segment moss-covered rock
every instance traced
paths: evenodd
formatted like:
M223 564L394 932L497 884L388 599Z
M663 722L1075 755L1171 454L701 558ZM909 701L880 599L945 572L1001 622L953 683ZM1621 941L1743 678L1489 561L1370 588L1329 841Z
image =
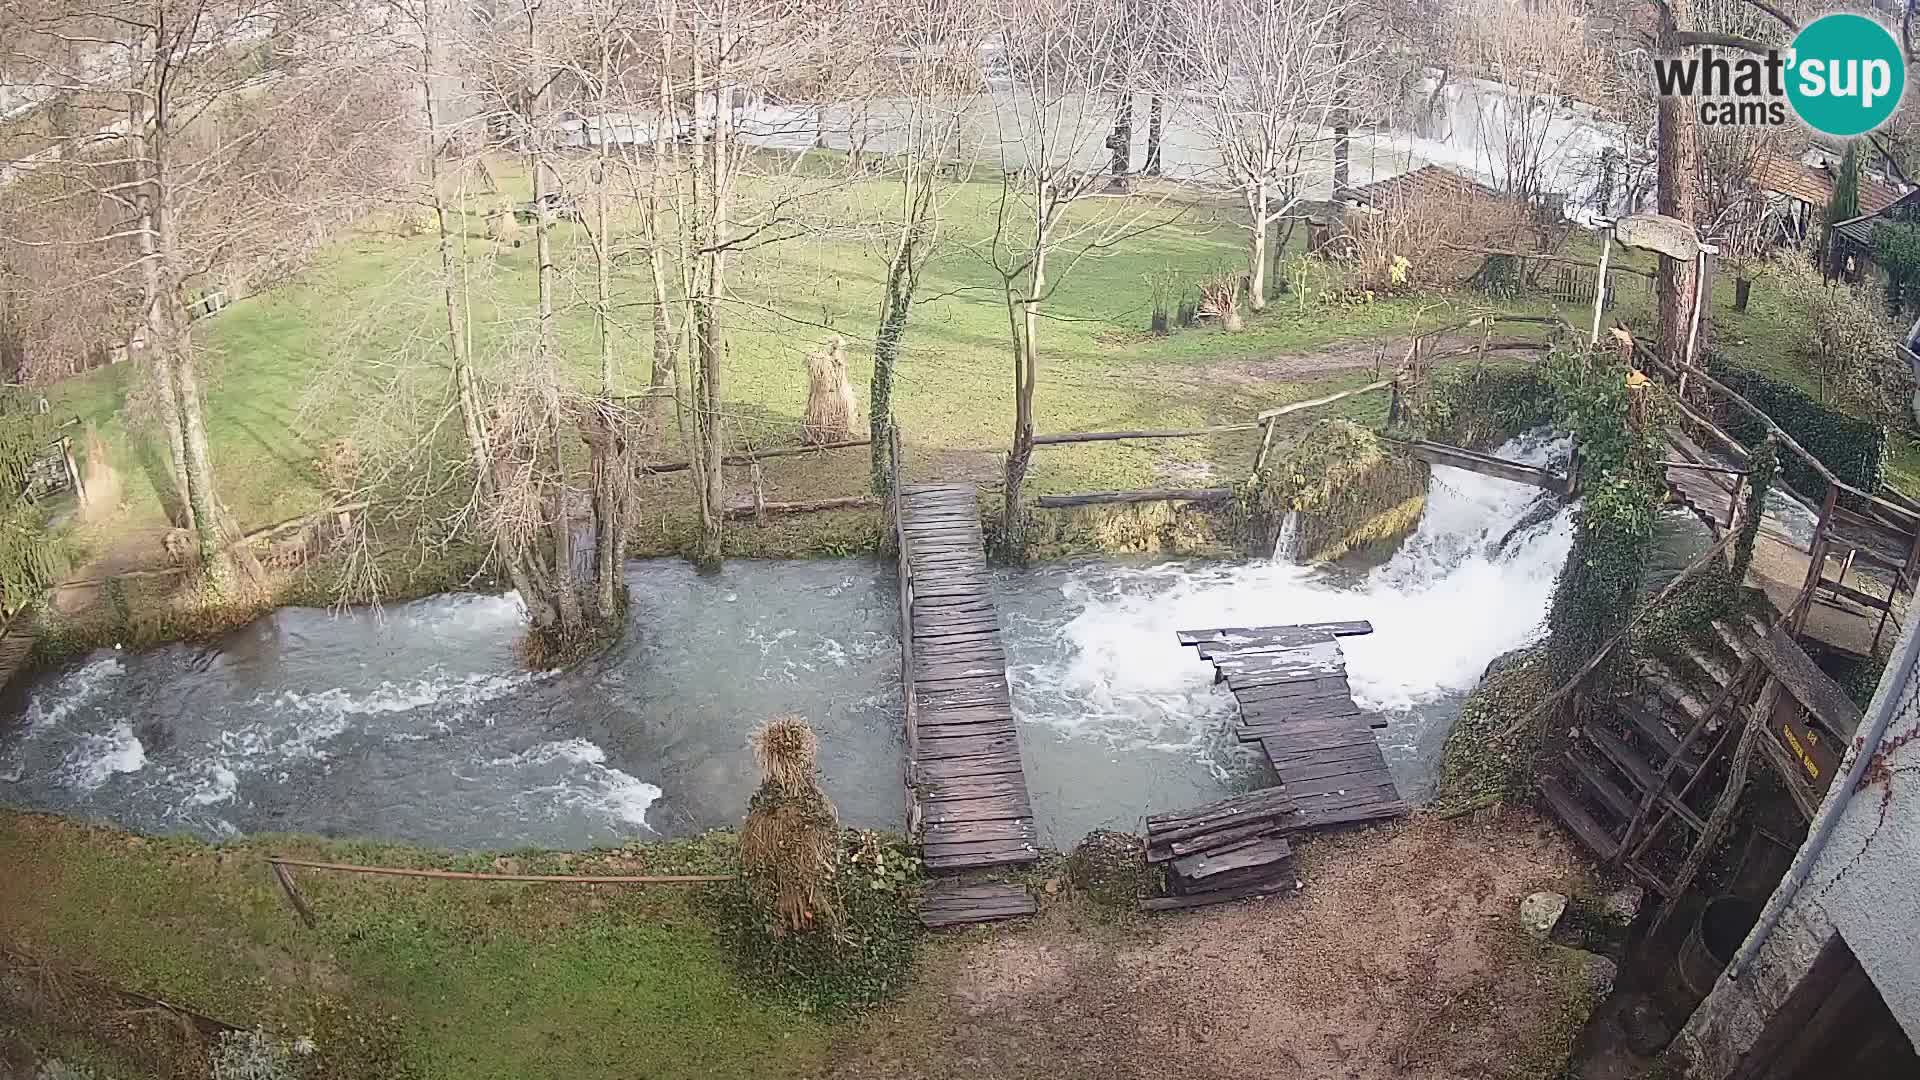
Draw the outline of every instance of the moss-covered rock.
M1030 511L1025 532L1025 558L1035 560L1098 554L1154 554L1180 556L1230 557L1246 553L1244 527L1230 504L1186 502L1128 503Z
M1257 550L1271 550L1290 512L1297 512L1297 554L1302 561L1330 561L1351 553L1391 546L1414 529L1424 508L1428 476L1428 465L1403 454L1373 433L1347 420L1331 419L1318 422L1290 451L1274 456L1249 483L1241 495L1251 541Z
M1142 844L1134 834L1107 830L1095 830L1084 838L1069 855L1067 864L1069 877L1075 888L1097 904L1131 910L1138 899L1152 895L1156 887L1155 872L1146 861Z

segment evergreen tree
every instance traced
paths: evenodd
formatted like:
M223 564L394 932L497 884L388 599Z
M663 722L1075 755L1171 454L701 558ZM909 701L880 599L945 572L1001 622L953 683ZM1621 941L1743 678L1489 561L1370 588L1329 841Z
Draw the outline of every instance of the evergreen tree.
M1829 226L1859 216L1859 162L1855 144L1849 143L1843 155L1836 178L1835 190L1826 208L1824 222Z

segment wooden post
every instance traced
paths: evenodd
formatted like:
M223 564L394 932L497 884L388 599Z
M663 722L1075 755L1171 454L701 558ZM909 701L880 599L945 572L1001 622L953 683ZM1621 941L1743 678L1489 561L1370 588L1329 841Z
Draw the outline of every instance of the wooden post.
M1261 442L1252 466L1252 472L1255 477L1259 475L1271 445L1276 419L1270 417L1262 422L1263 434Z
M1823 508L1810 544L1808 573L1790 619L1790 631L1797 635L1801 630L1811 606L1813 595L1824 574L1824 564L1829 544L1829 535L1833 513L1837 501L1838 487L1830 480Z
M1590 340L1590 348L1597 344L1606 292L1606 279L1613 235L1613 231L1610 225L1603 233L1603 248L1597 273L1597 280Z
M277 862L273 862L272 869L274 874L296 914L308 929L316 927L316 919L313 911L298 889L288 868Z
M1737 473L1735 477L1726 522L1726 527L1729 532L1733 530L1740 513L1740 502L1746 480L1746 473Z
M753 507L755 524L765 526L767 517L762 465L757 460L749 466L750 479L752 487Z

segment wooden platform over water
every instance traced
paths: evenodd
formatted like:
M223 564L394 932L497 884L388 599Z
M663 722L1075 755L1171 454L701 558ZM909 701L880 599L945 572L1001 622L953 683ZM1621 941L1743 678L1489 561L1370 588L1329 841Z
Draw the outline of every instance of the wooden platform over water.
M1006 675L1006 660L988 573L975 489L970 484L901 487L897 502L908 735L908 779L926 867L934 873L1033 863L1039 854Z
M1361 621L1183 631L1177 637L1211 662L1240 705L1241 715L1235 732L1242 741L1259 744L1300 816L1296 829L1324 828L1401 816L1408 813L1373 735L1374 724L1353 702L1337 637L1372 633L1371 623Z

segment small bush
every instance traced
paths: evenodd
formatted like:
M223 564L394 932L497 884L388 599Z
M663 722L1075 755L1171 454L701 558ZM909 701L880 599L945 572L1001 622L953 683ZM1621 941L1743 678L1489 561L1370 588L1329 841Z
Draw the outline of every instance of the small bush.
M1810 327L1795 349L1815 376L1822 401L1851 406L1883 421L1903 414L1905 398L1901 390L1905 364L1896 365L1889 341L1891 323L1883 306L1870 292L1839 282L1827 283L1813 266L1791 253L1776 258L1777 283L1786 307L1805 310Z
M920 863L902 838L870 831L845 833L834 855L834 871L826 886L839 913L837 924L792 932L771 919L744 884L720 892L720 916L742 973L751 984L771 990L806 1011L823 1014L854 1012L885 1000L906 986L920 929L913 906L920 877Z
M1138 899L1153 895L1157 876L1147 863L1140 840L1132 834L1101 829L1088 834L1072 851L1067 860L1068 875L1074 886L1097 904L1132 910Z

